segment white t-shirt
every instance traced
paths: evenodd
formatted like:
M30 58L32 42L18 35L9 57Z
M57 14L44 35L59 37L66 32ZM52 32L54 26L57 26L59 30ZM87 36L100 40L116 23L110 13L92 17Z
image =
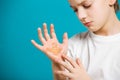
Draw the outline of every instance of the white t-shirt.
M67 55L72 58L74 59L78 58L82 61L83 65L85 68L87 72L92 79L93 80L120 80L120 33L115 35L109 36L104 36L96 35L93 33L88 31L88 32L83 33L79 34L78 34L74 36L70 39L69 40L68 52Z

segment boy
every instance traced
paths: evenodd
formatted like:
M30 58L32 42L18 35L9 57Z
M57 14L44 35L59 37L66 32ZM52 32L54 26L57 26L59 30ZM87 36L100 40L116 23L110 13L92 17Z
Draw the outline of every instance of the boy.
M117 0L69 0L70 6L73 8L81 22L88 28L88 31L83 33L77 34L70 39L68 43L68 39L67 34L66 32L63 36L63 42L61 45L58 41L55 33L53 24L51 24L50 32L51 36L52 37L49 36L45 22L43 25L44 29L44 36L43 38L41 30L42 29L38 28L38 34L41 41L43 45L42 46L38 44L33 40L32 41L32 42L36 47L42 51L51 59L52 63L54 78L56 80L67 80L65 79L74 80L119 80L120 78L120 23L117 17L115 12L119 9Z

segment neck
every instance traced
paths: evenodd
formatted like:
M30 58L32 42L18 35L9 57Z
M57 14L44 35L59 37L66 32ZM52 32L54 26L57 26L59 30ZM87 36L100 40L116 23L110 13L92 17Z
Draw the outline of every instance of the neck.
M100 31L94 32L94 33L98 35L107 36L113 35L119 33L120 33L120 23L115 13L114 12L112 13L111 14L107 22L102 28L103 29L98 30Z

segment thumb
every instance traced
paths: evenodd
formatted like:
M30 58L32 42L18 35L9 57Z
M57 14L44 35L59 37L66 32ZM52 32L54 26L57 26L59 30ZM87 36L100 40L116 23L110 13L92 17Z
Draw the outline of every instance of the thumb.
M64 32L63 39L63 43L64 45L68 45L68 36L67 31L65 34Z

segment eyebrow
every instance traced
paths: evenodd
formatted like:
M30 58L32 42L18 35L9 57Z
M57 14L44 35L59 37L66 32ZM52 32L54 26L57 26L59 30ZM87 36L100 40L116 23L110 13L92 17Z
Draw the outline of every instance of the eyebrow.
M86 2L86 0L84 0L79 3L76 5L78 6ZM70 5L71 8L74 8L75 6Z
M88 1L89 1L89 0L83 0L83 1L81 1L80 3L77 4L78 7L80 5ZM71 8L75 8L75 6L70 5ZM92 2L95 0L92 0ZM91 1L91 0L90 0Z

